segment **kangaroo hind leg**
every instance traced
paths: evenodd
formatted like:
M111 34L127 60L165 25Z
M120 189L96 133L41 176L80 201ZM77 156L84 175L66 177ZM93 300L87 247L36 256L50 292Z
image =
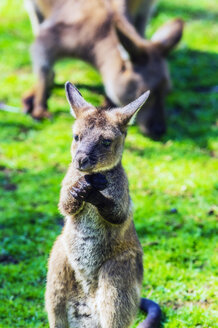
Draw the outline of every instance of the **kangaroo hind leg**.
M99 279L99 286L96 299L97 303L97 306L100 318L101 328L129 328L133 322L139 306L140 298L140 289L142 276L142 272L137 272L136 265L136 259L124 255L114 260L110 260L102 267Z

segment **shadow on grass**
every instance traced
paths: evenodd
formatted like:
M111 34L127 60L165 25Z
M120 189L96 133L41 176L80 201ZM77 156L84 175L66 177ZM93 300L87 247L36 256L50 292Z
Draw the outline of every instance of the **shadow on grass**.
M8 143L16 141L23 141L25 140L35 132L38 131L42 130L46 123L46 122L41 123L36 121L35 121L29 117L26 118L26 123L16 119L14 121L12 115L16 115L17 114L13 113L4 120L6 121L0 121L1 139L1 143Z
M173 92L168 96L167 103L168 125L168 132L164 140L173 139L189 139L201 147L207 147L210 139L216 137L216 132L215 123L217 115L218 97L216 72L218 68L218 55L214 53L188 50L180 50L174 53L170 58L171 74L173 82Z
M187 238L188 235L191 238L195 236L202 239L209 239L217 237L218 229L215 229L213 219L211 223L206 220L206 216L209 217L207 213L205 213L205 222L198 222L195 220L190 218L188 221L185 220L184 215L171 215L171 219L166 213L162 213L162 216L160 213L160 221L156 221L147 219L143 222L143 218L140 223L136 223L136 228L138 236L142 239L149 236L157 239L158 240L147 244L148 247L159 247L158 239L163 237L167 240L170 238L177 238L182 233ZM214 222L216 217L214 213Z

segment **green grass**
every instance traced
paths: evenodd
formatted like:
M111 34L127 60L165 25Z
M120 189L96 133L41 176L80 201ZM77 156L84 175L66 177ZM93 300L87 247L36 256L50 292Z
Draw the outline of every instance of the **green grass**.
M157 301L163 309L163 328L192 327L217 327L216 278L218 265L215 250L217 240L216 233L218 186L217 136L216 115L218 97L216 91L218 62L217 25L218 13L215 0L184 0L176 1L164 0L158 5L158 9L148 29L150 36L162 23L178 15L186 20L184 37L178 48L170 55L169 62L174 89L167 99L168 132L161 142L155 142L141 135L136 127L131 127L127 139L123 162L129 178L131 195L135 206L135 223L144 251L144 272L143 295ZM13 114L0 111L0 244L0 328L19 327L48 327L47 318L44 309L44 295L47 258L53 242L61 230L62 219L57 208L61 181L66 171L70 158L71 129L72 121L63 88L56 88L48 102L54 120L38 123L21 114ZM32 86L34 82L28 50L29 46L33 39L28 18L20 0L2 0L0 4L0 47L1 51L0 72L0 101L20 108L21 94ZM100 105L103 100L103 89L100 75L86 64L80 61L67 59L56 64L56 82L61 83L70 80L79 86L86 99L96 105ZM144 318L144 314L138 313L137 322ZM91 91L92 86L96 91Z

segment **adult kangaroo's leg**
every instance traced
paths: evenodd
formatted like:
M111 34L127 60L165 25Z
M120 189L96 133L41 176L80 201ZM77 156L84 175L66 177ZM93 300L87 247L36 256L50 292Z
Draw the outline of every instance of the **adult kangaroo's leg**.
M41 28L39 34L36 39L31 48L31 52L33 64L33 68L37 78L37 83L33 90L28 94L24 95L23 101L24 107L25 112L30 113L34 118L39 119L50 116L47 110L47 100L49 96L50 91L53 85L54 76L53 67L54 63L61 51L61 45L59 41L59 35L55 27L49 29Z
M54 63L57 58L59 49L57 49L58 37L55 33L55 29L50 29L46 30L42 29L39 34L32 46L31 51L33 63L33 68L35 73L37 77L37 84L34 93L33 107L32 116L38 119L49 116L47 110L47 100L49 96L50 91L53 85L54 73L52 68Z
M34 71L37 77L37 84L32 93L22 100L26 108L26 112L30 113L34 118L39 119L50 116L47 110L47 101L51 89L53 85L54 77L53 66L56 60L66 56L74 56L75 52L78 47L78 31L74 27L74 25L66 25L61 23L57 24L51 23L45 21L46 25L51 27L46 28L45 25L41 25L40 32L31 48L31 51Z

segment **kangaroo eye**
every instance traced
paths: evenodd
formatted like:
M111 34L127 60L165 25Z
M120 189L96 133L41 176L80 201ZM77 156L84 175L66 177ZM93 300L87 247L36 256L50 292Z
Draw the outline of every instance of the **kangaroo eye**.
M109 139L103 139L101 142L103 146L108 147L111 145L112 141Z
M79 141L79 136L78 135L74 135L74 139L76 142Z

